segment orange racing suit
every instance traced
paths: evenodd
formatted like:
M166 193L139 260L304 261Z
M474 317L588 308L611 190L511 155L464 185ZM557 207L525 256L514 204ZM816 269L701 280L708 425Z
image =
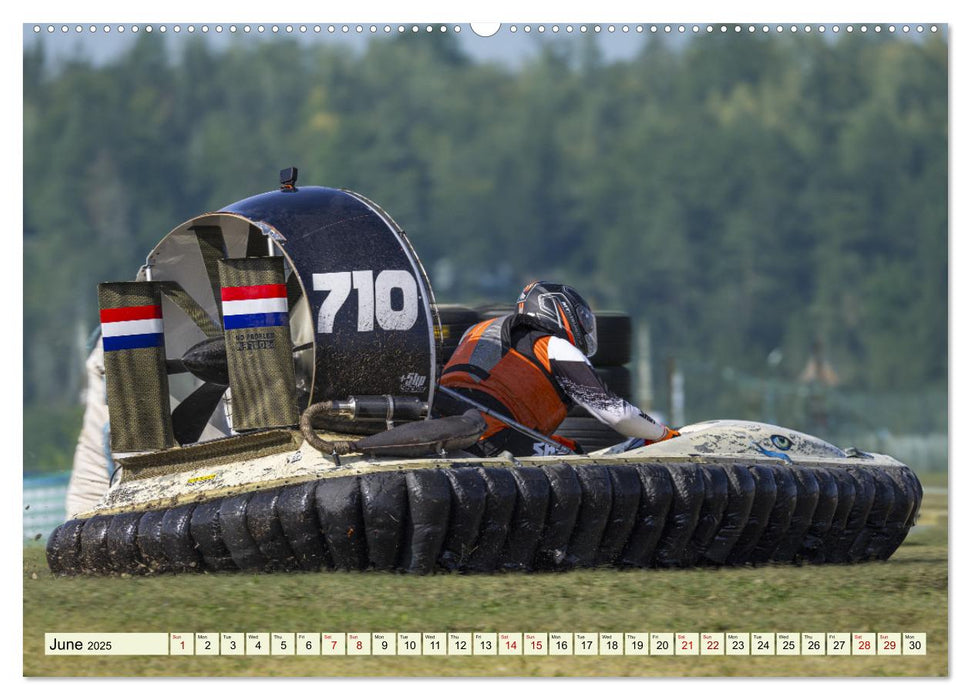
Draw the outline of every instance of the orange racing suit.
M571 404L581 405L592 415L622 434L652 442L673 437L677 433L655 422L636 407L609 391L594 371L587 358L564 337L531 327L514 314L481 322L467 330L442 372L440 383L544 435L550 435L564 419ZM475 451L487 456L507 449L517 456L544 453L544 446L492 417L484 416L487 427ZM460 412L468 407L449 409L446 401L443 413Z

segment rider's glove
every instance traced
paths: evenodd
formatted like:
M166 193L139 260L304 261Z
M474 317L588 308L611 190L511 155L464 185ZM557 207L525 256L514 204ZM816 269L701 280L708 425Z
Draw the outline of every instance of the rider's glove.
M580 445L576 440L553 434L553 435L548 436L553 440L561 444L575 453L582 453L583 451Z
M675 437L679 437L681 435L678 431L665 426L665 434L654 442L659 442L667 440Z

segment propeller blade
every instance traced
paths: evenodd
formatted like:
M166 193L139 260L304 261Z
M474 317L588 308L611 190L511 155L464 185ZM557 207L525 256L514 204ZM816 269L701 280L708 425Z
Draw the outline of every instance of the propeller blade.
M268 240L267 236L262 233L256 226L250 226L248 230L247 246L246 251L246 257L262 257L267 255L269 251Z
M181 359L165 359L165 369L167 375L172 375L185 373L189 371Z
M209 420L216 409L227 387L209 383L204 383L183 400L175 409L172 414L172 423L175 439L182 445L197 442Z
M208 338L222 337L223 333L221 326L212 319L198 302L191 298L178 282L170 281L161 281L157 283L163 295L179 307Z
M300 284L298 276L292 273L286 281L288 308L293 309L302 296L302 288Z
M212 291L217 313L221 322L220 291L220 286L218 268L218 262L227 256L226 246L222 230L219 226L195 225L188 229L196 234L197 241Z
M227 361L225 337L205 339L188 349L182 357L181 362L186 370L205 382L225 386L229 385L228 363Z

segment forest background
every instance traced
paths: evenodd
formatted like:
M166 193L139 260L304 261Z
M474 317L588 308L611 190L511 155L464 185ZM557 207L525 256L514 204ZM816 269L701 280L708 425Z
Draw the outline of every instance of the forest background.
M645 35L640 49L627 58L609 58L589 34L554 41L523 35L536 49L515 65L473 58L451 32L373 38L361 47L277 38L215 46L203 38L142 33L129 49L107 62L81 56L52 59L39 42L24 51L24 471L61 471L69 466L81 420L84 356L97 321L96 282L132 277L150 248L177 223L275 186L279 169L297 164L303 183L351 188L381 204L407 230L429 272L438 301L474 304L512 300L523 283L539 276L573 283L600 309L623 309L650 340L650 409L671 413L667 379L672 366L685 378L684 420L730 417L771 420L837 441L873 446L881 436L946 436L948 359L948 47L941 32L908 37L872 30L867 34L727 32L688 38ZM806 373L814 358L828 372Z

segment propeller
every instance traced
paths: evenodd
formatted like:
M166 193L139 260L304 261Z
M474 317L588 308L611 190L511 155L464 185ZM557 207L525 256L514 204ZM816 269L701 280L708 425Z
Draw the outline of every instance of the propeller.
M225 337L205 339L188 349L181 359L167 361L168 374L189 373L204 382L180 403L172 413L173 428L176 440L181 444L197 442L209 420L218 407L219 402L230 383ZM293 356L312 347L313 343L307 343L293 348Z
M206 382L196 389L177 405L172 414L172 422L174 437L182 445L197 442L213 414L216 410L228 386L220 385Z
M195 235L215 304L218 324L214 330L207 313L203 319L198 309L186 309L190 300L173 298L207 337L186 350L180 359L167 361L169 373L187 372L204 382L182 400L172 414L173 430L180 445L198 441L229 387L233 388L233 427L237 430L255 429L275 425L297 424L292 361L288 311L303 293L295 274L286 280L282 258L272 256L272 247L267 238L256 226L249 226L246 235L245 258L229 258L222 230L219 226L196 225L189 228ZM295 404L292 409L276 410L273 405L278 401ZM253 337L262 338L262 342L252 342Z
M188 372L204 383L182 400L172 413L172 420L175 439L182 445L198 441L229 385L228 367L224 337L206 339L189 348L180 360L168 360L167 365L170 374Z
M293 349L289 329L289 309L302 298L302 289L293 271L287 280L283 257L271 256L267 238L255 227L250 227L245 240L246 258L228 258L222 230L219 226L196 225L187 230L195 239L208 284L187 283L187 287L206 298L211 288L215 305L195 299L178 280L167 280L104 284L99 286L106 354L106 368L110 414L125 417L112 425L112 450L122 452L153 450L197 442L213 419L228 388L233 390L233 429L246 430L297 424L294 355L314 346L310 342ZM170 411L168 376L188 373L201 382ZM174 358L166 358L165 351L179 350L180 338L198 338L192 325L205 337ZM167 319L163 327L161 309L163 296L182 312Z

